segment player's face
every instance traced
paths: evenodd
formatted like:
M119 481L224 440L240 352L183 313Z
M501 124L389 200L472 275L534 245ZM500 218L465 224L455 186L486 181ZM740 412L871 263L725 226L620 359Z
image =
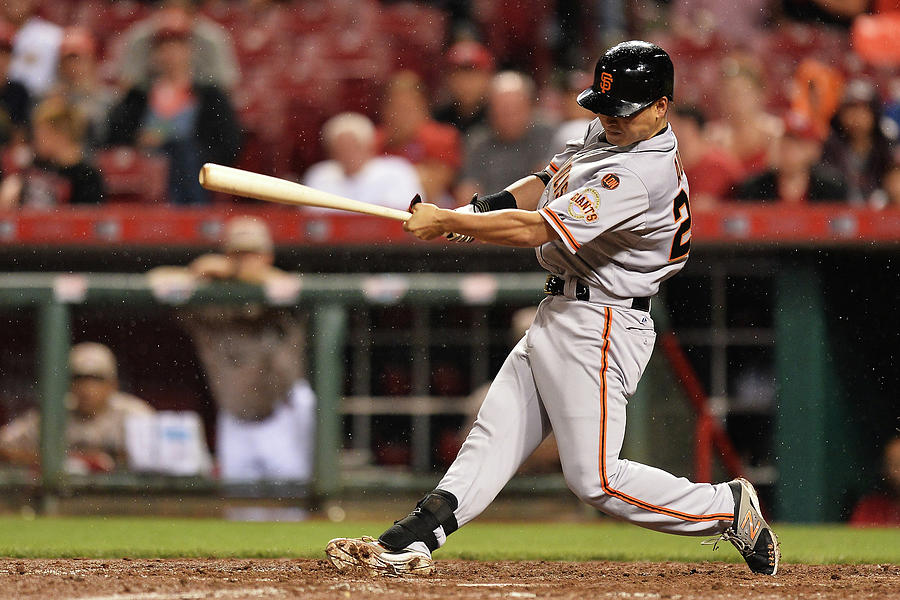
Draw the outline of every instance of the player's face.
M173 38L158 43L155 47L152 56L153 63L158 73L169 75L180 73L183 69L188 69L191 61L192 47L189 40L180 38Z
M612 144L618 146L626 146L650 138L663 129L667 123L666 118L668 107L668 99L663 97L647 108L629 117L616 117L599 114L597 115L604 128L607 140Z
M59 74L60 78L72 85L76 85L88 76L90 58L84 55L70 54L60 58L59 67Z
M44 122L36 122L33 126L33 147L36 155L40 158L47 160L52 160L56 151L61 145L63 138L53 126Z
M10 51L4 48L0 48L0 77L6 78L8 70L12 55Z
M91 416L103 411L106 406L109 397L116 389L116 383L108 380L95 377L75 377L72 380L70 389L76 400L76 410L80 413L87 416Z

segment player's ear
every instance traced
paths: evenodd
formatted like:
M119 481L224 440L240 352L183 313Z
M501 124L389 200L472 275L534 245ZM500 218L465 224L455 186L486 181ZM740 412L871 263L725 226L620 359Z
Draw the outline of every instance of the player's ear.
M657 112L658 116L662 117L666 116L669 108L669 101L668 97L664 96L657 100L656 105Z

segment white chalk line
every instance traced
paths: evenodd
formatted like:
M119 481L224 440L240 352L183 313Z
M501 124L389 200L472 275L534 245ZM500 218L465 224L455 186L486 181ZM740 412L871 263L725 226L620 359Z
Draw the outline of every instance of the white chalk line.
M241 598L256 598L275 595L284 595L285 591L270 587L262 588L249 588L230 590L195 590L180 592L147 592L116 594L111 595L73 598L69 600L191 600Z

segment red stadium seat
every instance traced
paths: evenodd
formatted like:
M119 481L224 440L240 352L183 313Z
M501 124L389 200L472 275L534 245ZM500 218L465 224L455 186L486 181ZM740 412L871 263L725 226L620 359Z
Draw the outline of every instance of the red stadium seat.
M99 0L87 0L82 2L78 2L70 15L71 21L68 25L78 25L88 28L103 42L102 47L113 37L121 35L134 23L149 16L151 9L148 4L132 0L121 0L114 2Z
M485 42L494 55L499 66L513 68L531 73L537 80L542 81L549 72L551 65L551 58L548 44L545 38L547 23L553 18L554 2L544 2L538 3L527 0L495 0L490 2L485 1L473 3L475 17L485 34Z
M407 2L385 7L380 18L379 28L386 40L386 45L390 52L390 59L394 70L411 70L423 77L430 86L435 86L440 76L440 69L435 69L434 65L441 64L441 54L446 34L447 22L446 15L440 10Z
M129 202L154 203L165 202L168 176L168 159L164 157L147 155L131 147L116 147L98 152L95 161L104 178L107 191L107 202Z

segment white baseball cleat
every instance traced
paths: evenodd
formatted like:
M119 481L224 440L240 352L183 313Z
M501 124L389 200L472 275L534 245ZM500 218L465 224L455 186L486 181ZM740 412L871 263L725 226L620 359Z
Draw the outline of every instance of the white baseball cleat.
M361 570L373 575L379 575L395 577L406 576L427 576L432 574L434 566L432 556L423 543L419 542L397 552L388 551L374 538L365 536L361 538L336 538L328 542L325 553L332 565L340 572L347 572Z

